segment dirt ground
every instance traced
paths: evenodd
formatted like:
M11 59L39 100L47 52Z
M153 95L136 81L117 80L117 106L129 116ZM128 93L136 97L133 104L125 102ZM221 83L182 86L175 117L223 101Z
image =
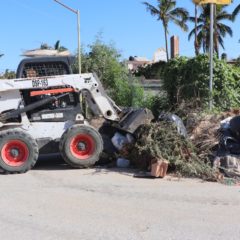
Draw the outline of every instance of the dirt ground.
M54 159L46 161L46 159L38 164L34 169L25 174L19 175L0 175L0 239L13 240L18 239L30 240L37 239L52 240L99 239L106 240L110 239L139 240L144 239L153 240L166 239L164 240L206 239L239 239L240 233L240 186L228 186L216 183L202 182L201 180L179 179L168 177L164 179L139 179L133 178L133 171L120 171L116 169L106 169L102 168L82 170L74 170L65 165L61 161Z

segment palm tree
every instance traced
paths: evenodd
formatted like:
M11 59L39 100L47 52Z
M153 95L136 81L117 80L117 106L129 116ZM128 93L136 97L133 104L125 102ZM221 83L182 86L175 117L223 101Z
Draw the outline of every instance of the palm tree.
M240 12L240 3L235 9L232 14L233 21L235 21L235 20L237 16Z
M234 10L232 14L232 20L235 21L236 19L236 18L240 12L240 4L238 5L237 6ZM240 43L240 40L239 41Z
M170 22L174 23L186 32L188 29L186 22L188 18L188 13L186 9L182 8L176 8L176 1L174 0L157 0L158 3L156 7L152 5L147 2L143 2L147 9L151 14L152 15L157 17L157 20L162 22L164 30L165 37L165 41L167 56L167 60L169 60L168 45L168 26Z
M231 28L227 25L221 22L227 20L231 21L232 19L232 14L230 14L225 10L226 6L221 6L219 5L215 7L214 14L215 21L214 22L214 50L217 54L219 57L219 44L224 50L224 38L227 34L231 36L233 35L233 32ZM190 31L188 38L190 40L195 33L197 32L197 40L199 44L200 45L198 46L203 48L203 52L209 52L210 32L210 6L208 5L204 5L202 6L201 7L201 13L199 17L197 19L197 26L193 27L195 28ZM189 20L193 22L195 22L195 17L190 17Z

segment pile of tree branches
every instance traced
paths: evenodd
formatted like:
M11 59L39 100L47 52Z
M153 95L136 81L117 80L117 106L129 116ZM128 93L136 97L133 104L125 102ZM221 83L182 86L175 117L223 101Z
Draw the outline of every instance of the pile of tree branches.
M215 179L215 173L211 167L209 162L204 161L198 157L195 147L190 140L185 138L179 134L176 127L173 123L167 122L159 122L141 126L138 130L137 135L137 140L135 144L131 147L131 151L127 157L139 168L143 170L147 170L150 166L153 161L157 159L161 159L168 160L170 164L170 169L182 176L189 177L197 177L205 179Z

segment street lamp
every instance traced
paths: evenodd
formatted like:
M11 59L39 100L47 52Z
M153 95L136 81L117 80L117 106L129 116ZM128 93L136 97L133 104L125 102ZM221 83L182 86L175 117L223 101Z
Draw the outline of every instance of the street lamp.
M80 35L80 11L78 10L73 9L62 3L58 0L53 0L65 8L77 15L77 23L78 39L78 58L79 62L78 60L79 68L79 74L81 74L81 50Z

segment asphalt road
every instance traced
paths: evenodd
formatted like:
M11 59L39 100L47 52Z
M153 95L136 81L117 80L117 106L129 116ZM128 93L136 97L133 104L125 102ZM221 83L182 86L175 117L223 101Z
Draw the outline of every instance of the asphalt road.
M151 240L196 239L222 239L227 240L240 239L240 187L235 186L230 187L216 183L209 183L198 180L183 179L179 180L168 177L164 179L134 179L131 172L120 172L115 169L101 169L73 170L57 161L50 163L43 162L27 173L20 175L0 175L0 240L33 240L37 239L46 240L55 239L59 240L92 239L137 240L146 239Z

